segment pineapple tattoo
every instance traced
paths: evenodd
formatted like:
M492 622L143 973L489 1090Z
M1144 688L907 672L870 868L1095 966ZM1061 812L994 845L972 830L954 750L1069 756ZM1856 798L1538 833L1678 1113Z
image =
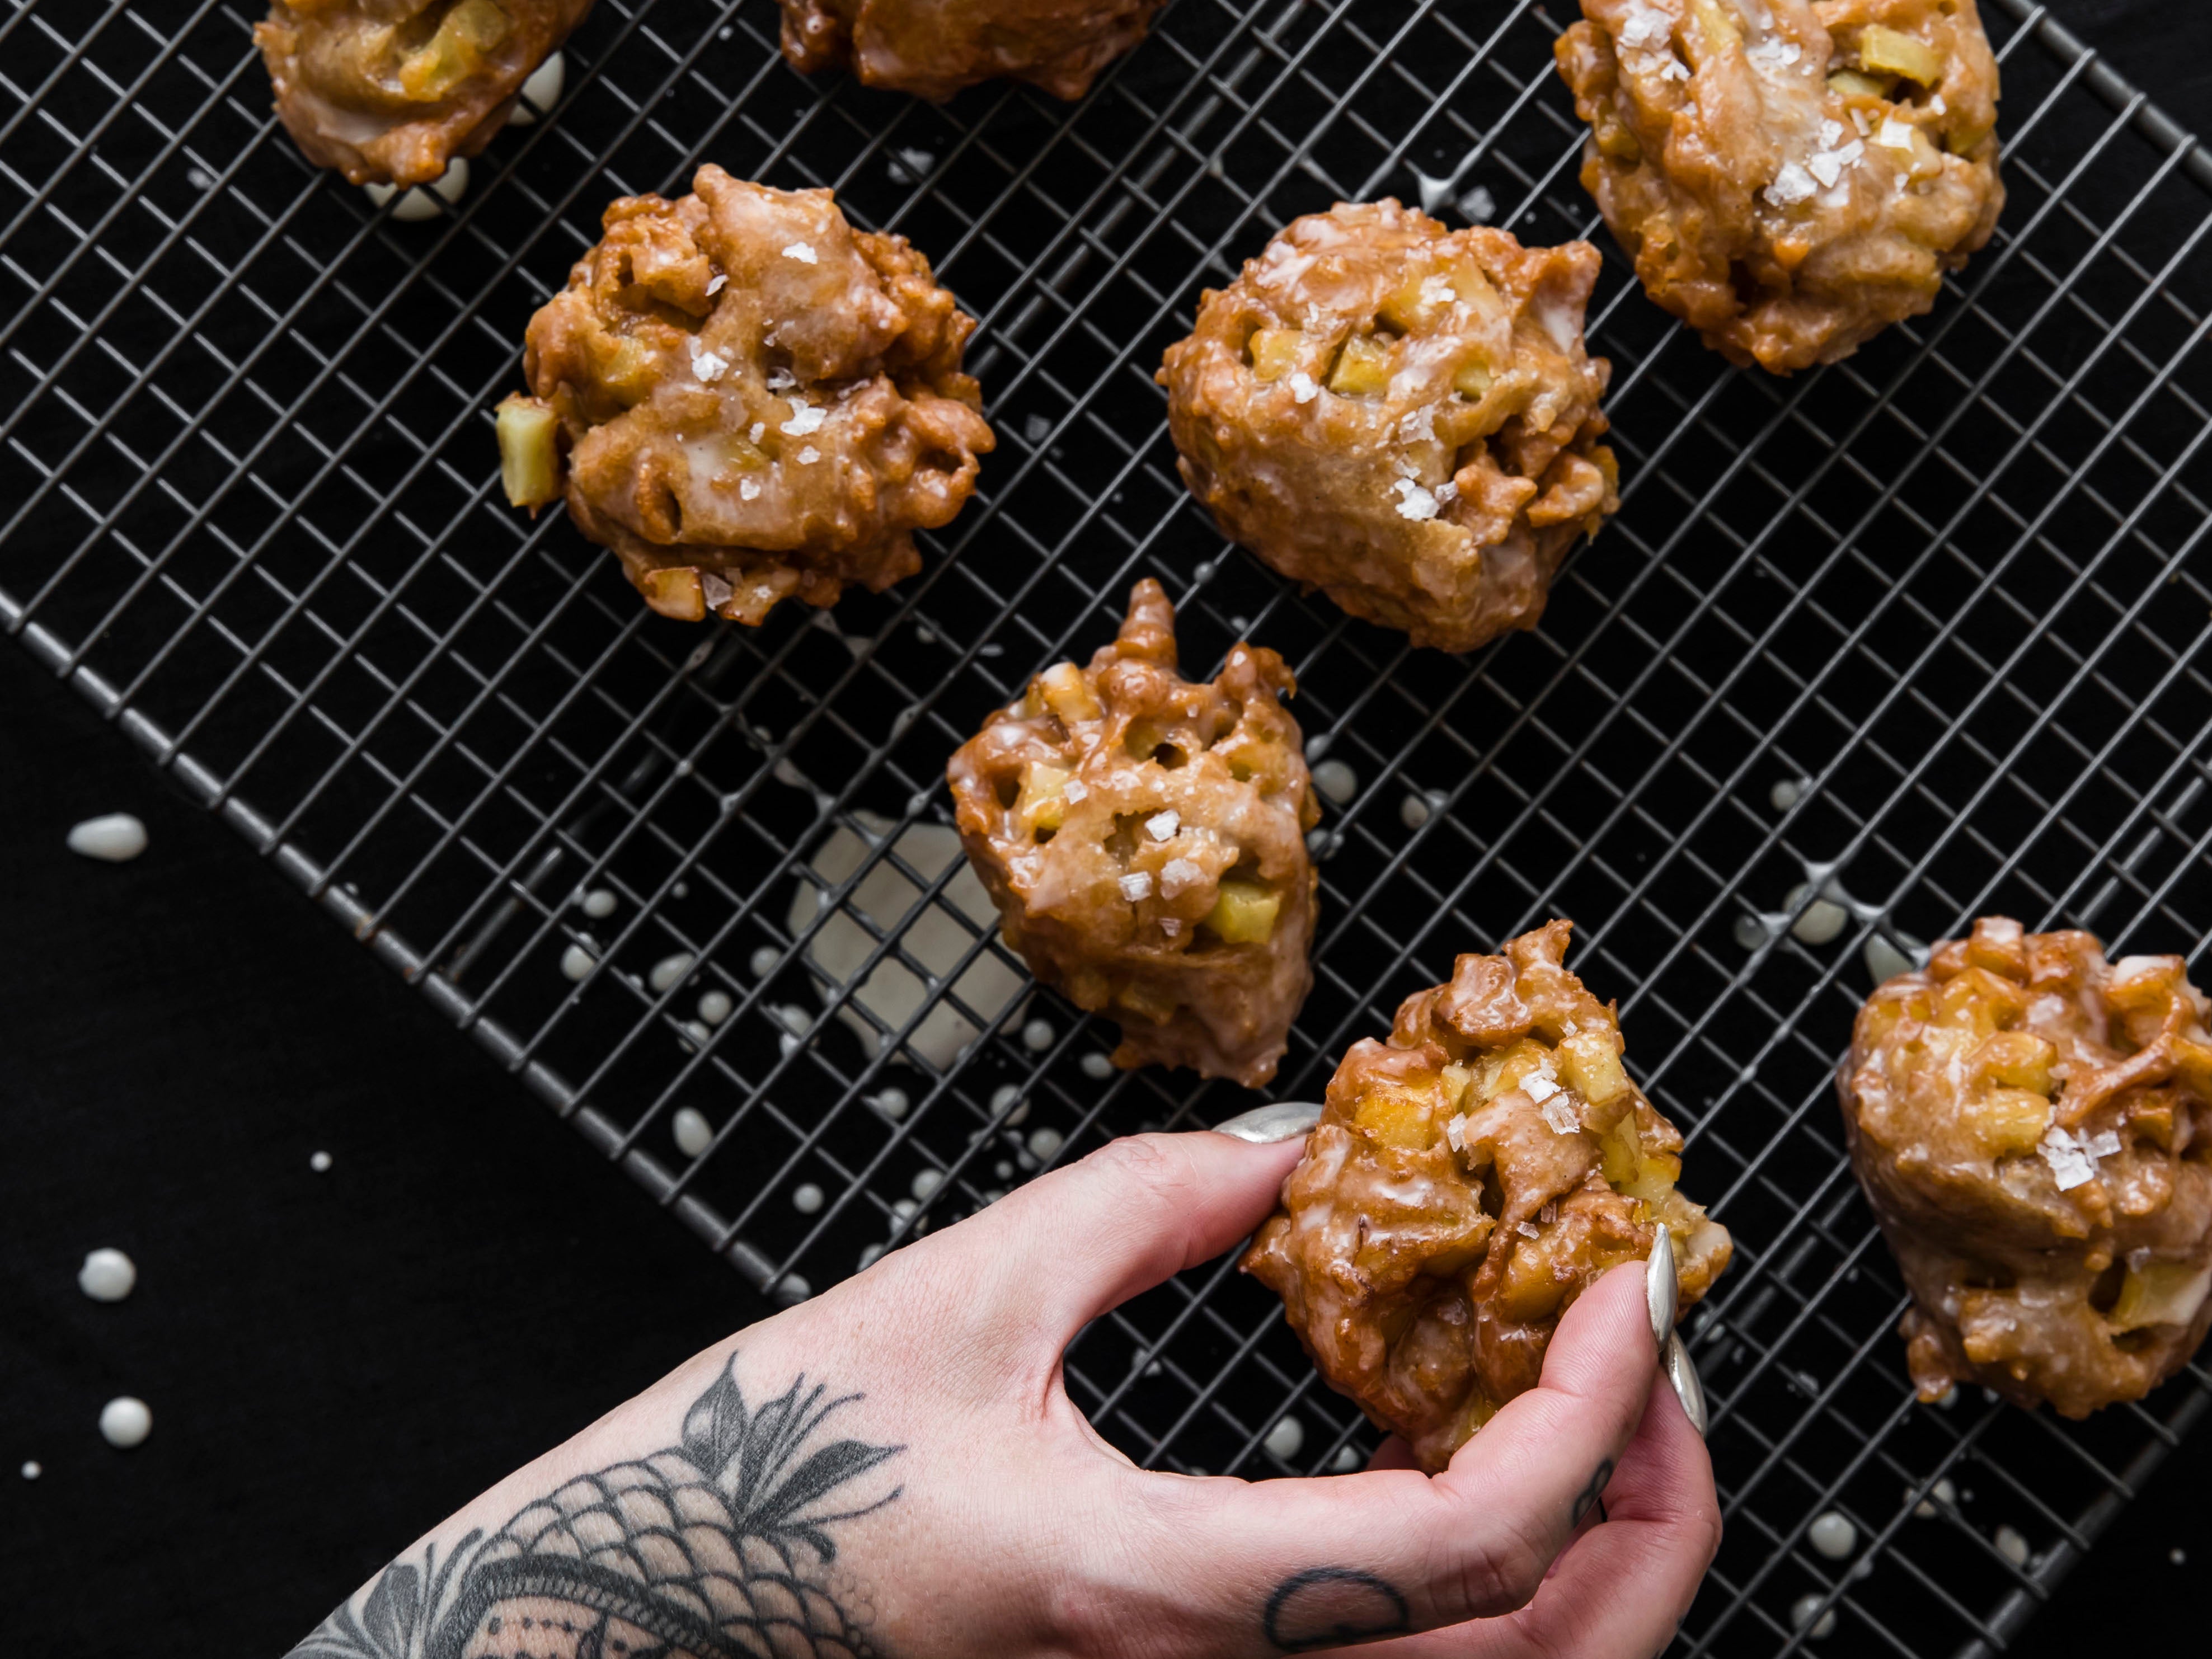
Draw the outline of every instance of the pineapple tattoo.
M905 1449L826 1435L828 1419L863 1396L834 1395L801 1374L780 1397L750 1408L736 1382L734 1356L685 1413L677 1445L574 1479L520 1511L494 1534L471 1529L443 1554L434 1542L416 1559L397 1561L293 1650L291 1659L861 1659L869 1654L865 1603L833 1573L837 1527L896 1501L900 1486L870 1497L857 1484Z

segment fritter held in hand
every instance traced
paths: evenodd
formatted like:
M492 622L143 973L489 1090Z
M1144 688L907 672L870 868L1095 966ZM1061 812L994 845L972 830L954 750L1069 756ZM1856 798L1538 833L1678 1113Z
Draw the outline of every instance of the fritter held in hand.
M1995 137L1997 66L1971 0L1582 0L1583 17L1556 42L1557 64L1591 131L1581 176L1653 300L1692 325L1732 362L1782 373L1842 358L1889 324L1929 310L1946 270L1960 268L1991 235L2003 203Z
M2008 918L1981 918L1968 938L1938 945L1927 968L1882 984L1863 1006L1838 1084L1854 1167L1914 1298L1900 1328L1920 1397L1938 1400L1960 1382L1978 1382L2026 1407L2046 1401L2069 1418L2142 1395L2182 1366L2212 1328L2212 1043L2206 1029L2208 1006L2178 957L2130 957L2108 964L2095 939L2078 930L2033 935Z
M783 52L793 67L805 73L849 67L866 84L941 100L969 86L998 77L1029 82L1066 100L1082 97L1099 71L1139 43L1164 0L781 0Z
M1192 683L1178 675L1173 608L1156 580L1137 583L1120 635L1084 668L1066 661L1046 671L951 757L948 772L964 848L1002 915L1005 938L1041 981L1122 1026L1115 1065L1178 1065L1255 1087L1271 1079L1312 977L1308 952L1316 922L1317 880L1304 837L1320 818L1295 721L1278 699L1293 693L1292 677L1274 651L1237 644L1214 683Z
M505 123L523 82L582 21L592 0L276 0L253 33L274 85L279 116L310 161L338 170L352 183L426 184L441 177L452 158L477 154Z
M1618 507L1617 470L1599 406L1610 368L1586 355L1580 329L1600 260L1588 243L1528 250L1504 231L1480 227L1450 234L1438 222L1388 200L1306 216L1288 226L1225 289L1204 295L1193 335L1169 348L1161 373L1182 478L1227 534L1288 578L1322 590L1352 615L1408 633L1414 644L1463 652L1540 617L1552 578L1574 542Z
M1671 1234L1679 1272L1678 1316L1701 1298L1731 1257L1729 1233L1676 1191L1683 1140L1626 1076L1615 1014L1562 966L1571 924L1557 921L1508 942L1500 956L1462 955L1450 981L1407 999L1386 1042L1364 1038L1350 1049L1328 1085L1325 1111L1242 1266L1283 1297L1287 1317L1325 1379L1382 1427L1405 1437L1423 1468L1436 1473L1504 1403L1537 1383L1552 1334L1573 1299L1613 1265L1648 1256L1662 1225Z
M711 164L699 169L690 197L621 198L605 210L604 235L528 325L524 368L535 398L509 399L499 410L502 461L509 499L532 507L564 494L571 518L587 538L614 550L654 611L688 621L714 615L756 625L785 597L827 607L850 580L878 592L920 568L912 532L948 524L973 491L979 456L994 446L975 380L961 372L962 350L975 325L902 237L852 230L826 188L788 192L738 180Z

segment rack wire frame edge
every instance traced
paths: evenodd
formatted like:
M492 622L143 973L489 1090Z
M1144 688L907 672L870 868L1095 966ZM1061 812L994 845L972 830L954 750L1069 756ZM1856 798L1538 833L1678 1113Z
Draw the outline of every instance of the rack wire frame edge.
M91 667L71 664L72 652L59 638L26 615L21 603L0 586L0 627L17 635L38 659L68 679L101 715L120 726L160 769L170 772L201 805L214 807L236 831L378 956L416 986L447 1018L466 1029L496 1061L514 1072L558 1115L569 1118L593 1146L622 1165L658 1201L672 1207L711 1247L731 1236L730 1226L708 1205L685 1191L669 1200L676 1183L656 1159L634 1147L623 1150L624 1132L578 1097L567 1082L493 1018L470 1011L466 1000L392 928L371 925L368 910L328 879L322 866L205 769L165 731ZM2212 192L2212 155L2187 131L2148 101L2040 8L2020 0L1993 0L2063 63L2083 64L2082 82L2116 111L2130 112L2130 125L2168 153L2182 152L2182 171ZM1999 1644L2020 1628L2040 1601L2027 1590L2014 1590L1984 1623ZM754 1284L766 1288L775 1277L775 1265L741 1239L733 1239L721 1253ZM2061 1545L2032 1571L2038 1589L2045 1595L2080 1559L2071 1545ZM2075 1531L2093 1540L2118 1510L2118 1495L2107 1494L2075 1522ZM2187 1431L2212 1401L2201 1389L2186 1395L2166 1425L2173 1437ZM2155 1437L2124 1472L2128 1486L2137 1486L2165 1458L2169 1441ZM1960 1650L1978 1656L1998 1650L1978 1638Z

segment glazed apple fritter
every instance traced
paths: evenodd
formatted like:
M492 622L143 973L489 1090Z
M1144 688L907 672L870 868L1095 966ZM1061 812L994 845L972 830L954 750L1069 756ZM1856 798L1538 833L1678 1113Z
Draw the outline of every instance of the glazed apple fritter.
M1914 1299L1899 1328L1920 1397L1938 1400L1959 1382L1978 1382L2027 1407L2045 1401L2071 1419L2144 1394L2185 1364L2212 1326L2212 1039L2207 1034L2208 1004L2178 957L2129 957L2108 964L2095 938L2078 931L2031 934L2009 918L1984 917L1966 938L1938 945L1927 969L1890 979L1863 1006L1838 1083L1853 1164Z
M1582 0L1583 17L1556 42L1557 64L1590 129L1581 177L1654 301L1686 321L1732 362L1784 373L1842 358L1889 324L1929 310L1945 271L1958 269L1989 240L2004 201L1995 129L1998 68L1971 0Z
M1271 1079L1312 977L1308 954L1316 917L1316 880L1304 836L1320 819L1295 721L1279 700L1295 691L1291 675L1273 650L1237 644L1215 682L1194 683L1178 675L1173 608L1157 580L1137 582L1119 635L1084 668L1066 661L1047 670L952 757L947 771L966 853L1000 909L1005 938L1041 981L1122 1026L1115 1064L1180 1066L1255 1087Z
M1610 366L1586 354L1580 329L1600 260L1589 244L1527 249L1504 231L1479 227L1458 232L1387 199L1296 220L1224 290L1205 293L1192 336L1169 348L1160 373L1182 478L1224 531L1284 575L1323 591L1351 615L1407 632L1414 644L1461 653L1540 618L1551 580L1573 544L1618 507L1617 470L1599 409Z
M1536 1384L1552 1334L1577 1295L1614 1264L1648 1256L1662 1224L1672 1236L1680 1277L1678 1316L1701 1298L1731 1257L1729 1234L1677 1190L1682 1138L1627 1077L1616 1015L1562 966L1571 926L1556 921L1507 942L1501 955L1461 955L1449 982L1414 994L1400 1007L1388 1042L1363 1038L1348 1051L1328 1086L1324 1114L1242 1265L1284 1298L1286 1316L1328 1382L1355 1401L1377 1425L1405 1437L1423 1468L1434 1473L1507 1401Z
M506 122L522 83L582 21L592 0L273 0L269 17L253 31L275 88L278 114L304 154L317 165L338 170L353 184L419 185L438 179L453 157L476 155Z
M972 493L980 455L994 447L975 381L960 370L963 347L975 325L902 237L852 230L827 188L788 192L738 180L710 164L698 169L691 196L620 198L605 211L605 234L528 325L524 367L534 398L510 398L499 410L502 463L509 500L532 507L562 496L586 537L614 550L652 608L669 617L696 621L709 614L757 625L786 597L830 606L850 580L878 592L920 568L912 532L948 524Z
M865 84L942 100L967 87L999 77L1028 82L1066 100L1083 97L1097 72L1139 44L1164 0L782 0L782 52L794 68L809 74L836 68L849 68Z

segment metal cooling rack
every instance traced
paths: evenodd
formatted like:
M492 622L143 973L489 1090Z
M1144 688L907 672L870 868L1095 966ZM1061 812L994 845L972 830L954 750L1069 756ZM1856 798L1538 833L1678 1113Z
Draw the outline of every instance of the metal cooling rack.
M1579 921L1578 969L1620 1006L1639 1077L1688 1136L1687 1183L1736 1233L1736 1266L1694 1322L1729 1536L1678 1650L1940 1653L2001 1649L2212 1395L2204 1370L2078 1426L1966 1400L1947 1412L1913 1404L1893 1329L1904 1297L1844 1163L1829 1073L1875 968L1992 908L2205 963L2209 884L2206 264L2212 161L2037 9L1996 0L2010 201L2000 234L1925 318L1831 370L1785 381L1730 372L1639 296L1575 179L1581 134L1549 52L1563 7L1387 0L1182 0L1082 106L988 88L941 109L783 69L765 3L603 0L574 43L556 118L500 136L456 208L409 223L302 162L273 120L245 5L14 4L0 21L5 626L756 1282L795 1298L1046 1164L1141 1127L1212 1121L1243 1099L1161 1071L1096 1077L1111 1034L1027 986L946 854L945 756L1039 665L1106 638L1137 575L1168 581L1194 665L1247 632L1293 662L1304 729L1353 780L1326 821L1317 978L1277 1089L1312 1097L1342 1048L1466 950L1560 913ZM973 356L1000 440L977 498L900 588L749 631L659 621L556 513L531 524L497 501L489 406L519 381L518 337L619 191L680 189L702 158L781 185L833 184L854 220L907 233L983 323ZM1197 299L1293 215L1389 191L1607 252L1591 337L1611 358L1625 510L1561 579L1543 627L1464 660L1406 651L1223 546L1177 483L1151 372ZM1070 1386L1107 1434L1148 1464L1260 1474L1344 1467L1371 1432L1315 1378L1266 1293L1216 1266L1097 1322L1068 1355ZM1846 1560L1810 1547L1809 1522L1833 1510L1857 1531Z

